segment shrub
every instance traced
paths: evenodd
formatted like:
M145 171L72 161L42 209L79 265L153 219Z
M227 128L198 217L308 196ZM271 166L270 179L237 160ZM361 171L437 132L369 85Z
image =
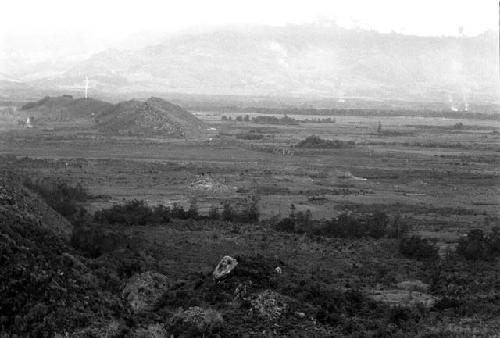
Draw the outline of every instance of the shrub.
M299 123L300 122L286 115L282 116L284 117L279 118L275 116L260 115L258 116L253 117L253 122L255 123L272 124L293 125L298 125Z
M400 253L409 258L424 261L433 261L439 259L437 248L433 244L429 243L427 239L424 239L419 236L413 236L409 238L405 238L400 241L399 249Z
M171 212L170 207L166 207L163 205L159 205L152 208L152 218L154 223L168 223L170 220L171 216Z
M77 203L85 201L90 197L86 190L78 183L75 187L63 182L41 181L35 182L28 178L24 180L24 185L31 190L39 194L46 203L63 216L67 218L71 221L79 209Z
M279 231L288 232L293 233L295 230L295 220L291 218L284 218L274 225L274 228Z
M295 232L300 233L302 233L311 232L312 228L312 214L310 210L309 209L304 212L300 211L295 214Z
M368 225L367 230L370 237L376 238L380 238L385 236L387 231L389 220L388 215L382 212L377 212L368 218Z
M230 203L226 201L226 202L223 203L223 209L221 217L223 218L221 219L225 221L229 221L233 220L234 216L234 211Z
M264 138L264 135L259 133L255 133L249 132L250 133L242 134L238 134L237 133L236 138L240 139L249 140L260 140Z
M457 253L468 260L489 260L497 256L500 252L500 232L496 228L489 236L485 236L482 230L478 229L473 229L468 233L466 237L460 239L457 248Z
M500 227L495 227L492 231L488 238L488 242L490 253L494 256L499 256L500 254Z
M397 215L392 222L392 223L389 224L387 230L386 228L387 236L390 238L395 238L399 239L404 237L408 235L410 229L409 225L405 222L401 221L401 219L399 215Z
M233 207L229 201L224 201L221 215L221 219L225 221L242 222L247 222L249 223L258 221L259 217L258 202L258 198L255 196L251 196L246 202L245 206L237 210Z
M313 220L310 210L303 212L296 212L294 204L291 205L290 216L280 221L273 226L278 231L306 233L323 236L343 238L360 238L367 237L376 238L389 237L393 238L408 231L408 226L401 224L398 217L390 224L389 217L381 211L369 216L357 217L345 213L328 221L317 221ZM396 231L394 227L403 229Z
M188 217L188 216L183 207L183 206L176 202L174 202L172 208L171 213L171 217L175 219L187 219Z
M241 213L240 218L241 221L250 222L257 222L259 219L258 201L258 197L254 195L252 195L249 199L245 210Z
M107 252L110 252L126 244L127 242L127 237L122 233L109 229L105 229L100 225L89 223L90 224L75 226L71 238L71 244L74 248L78 249L90 257L95 258Z
M123 205L116 205L110 208L99 211L95 213L94 217L97 222L109 224L136 225L145 225L152 222L153 218L153 213L151 208L146 205L144 201L133 200L127 202Z
M208 218L212 220L217 220L219 219L219 215L218 208L214 205L212 205L209 210Z
M199 217L197 202L198 201L194 198L193 197L190 201L190 206L186 214L187 218L190 219L198 219Z

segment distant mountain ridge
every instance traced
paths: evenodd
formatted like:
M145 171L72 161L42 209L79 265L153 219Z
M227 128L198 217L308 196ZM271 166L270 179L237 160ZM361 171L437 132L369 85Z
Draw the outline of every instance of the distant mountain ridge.
M398 34L388 34L356 29L346 29L335 26L307 25L292 25L283 27L241 27L223 28L209 32L174 36L154 45L136 50L108 49L76 64L61 75L29 82L34 85L42 85L54 88L81 88L85 75L90 77L92 87L97 91L122 93L133 92L168 92L215 95L254 95L344 97L387 99L429 99L443 101L490 101L498 99L498 37L491 31L475 37L421 37Z

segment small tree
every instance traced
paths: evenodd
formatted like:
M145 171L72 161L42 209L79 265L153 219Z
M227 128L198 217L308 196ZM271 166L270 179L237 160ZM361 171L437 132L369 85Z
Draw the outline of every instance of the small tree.
M250 198L250 202L247 209L247 220L251 222L257 222L259 219L258 201L258 197L254 195L253 194Z
M219 214L218 209L215 205L211 205L209 209L209 216L208 214L209 219L215 220L219 219Z
M469 232L465 238L460 238L457 248L457 253L462 256L468 260L486 260L490 258L488 242L482 230L478 229L474 229Z
M250 120L249 115L245 115L244 117L244 121L247 122Z
M174 202L172 207L171 214L172 218L177 219L186 219L186 213L183 207L183 206L176 202Z
M387 215L385 213L381 212L375 212L368 220L369 230L369 235L374 238L379 238L383 237L386 233L386 229L388 225L389 220Z
M413 236L410 238L401 239L399 249L400 253L409 258L415 259L423 261L433 261L438 259L439 257L437 248L432 244L427 241L427 239L424 239L419 236Z
M294 220L296 215L295 216L296 209L295 205L292 203L290 206L290 212L289 217L293 220Z
M228 200L223 203L222 220L226 221L230 221L233 220L234 212L232 207Z
M198 207L196 197L195 199L194 197L190 199L190 204L189 208L187 212L187 217L190 219L197 219L199 215L198 212Z
M377 129L377 133L381 133L382 131L382 125L380 121L378 123Z
M500 255L500 227L497 227L493 228L492 233L488 236L488 240L489 250L491 254L491 255L496 256Z

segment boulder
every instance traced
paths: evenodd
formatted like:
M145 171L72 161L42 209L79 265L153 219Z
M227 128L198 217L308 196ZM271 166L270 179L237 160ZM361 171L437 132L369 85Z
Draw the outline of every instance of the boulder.
M219 280L225 277L230 274L233 269L238 265L238 261L235 259L229 256L224 256L218 264L213 272L213 276L215 280Z
M138 313L151 311L155 309L161 299L167 291L169 286L169 281L167 277L162 274L150 271L144 273L138 274L130 278L122 293L122 296L127 302L134 313Z
M223 317L219 312L213 309L207 309L196 306L195 307L191 307L186 310L179 310L171 319L169 332L176 336L179 335L188 337L209 335L221 329L223 325Z

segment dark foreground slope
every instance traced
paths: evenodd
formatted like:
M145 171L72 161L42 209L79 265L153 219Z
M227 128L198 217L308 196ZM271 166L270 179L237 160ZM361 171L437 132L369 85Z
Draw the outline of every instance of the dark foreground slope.
M437 262L419 261L403 257L397 253L398 240L390 238L338 238L276 231L267 224L238 223L201 218L179 219L174 209L154 209L162 219L154 222L141 221L152 219L151 209L137 201L102 211L96 217L83 213L75 222L70 243L58 234L65 223L58 223L53 211L33 193L28 191L14 175L1 173L0 220L0 336L43 337L338 337L453 337L462 336L495 337L499 333L498 261L468 262L449 255ZM238 262L235 268L222 278L215 280L212 271L221 258L228 254ZM412 283L420 289L407 289ZM18 198L21 193L30 197Z
M34 227L50 231L57 236L69 240L74 227L63 217L46 204L38 195L23 186L21 178L10 172L0 171L0 209L2 222L7 220L12 221L18 220L32 223Z
M98 117L98 127L102 132L110 134L151 135L158 135L178 137L195 137L201 134L205 128L203 122L190 113L179 106L158 98L150 98L144 102L133 100L119 103Z
M86 260L78 256L66 242L72 230L70 224L43 202L33 193L22 187L20 179L10 174L2 173L0 183L0 334L39 337L50 337L57 333L72 332L75 328L87 325L111 314L113 307L118 306L112 295L103 296L103 290L98 286L97 279L86 264Z
M204 252L195 250L180 256L175 252L167 254L137 234L132 242L130 232L119 243L109 244L110 233L122 234L134 229L121 226L115 230L102 224L92 230L91 223L76 225L73 241L78 238L80 245L86 240L103 246L98 256L86 257L77 251L51 227L55 220L37 215L33 203L23 202L14 195L20 192L32 195L13 175L3 173L1 183L4 188L0 204L0 334L30 336L105 337L147 337L240 336L285 335L326 337L339 330L330 315L354 313L358 308L360 320L368 323L377 322L386 308L366 298L358 292L343 292L318 284L276 258L252 254L237 256L238 268L223 280L215 281L211 272L219 258L203 258ZM194 257L202 269L193 267L188 261ZM335 302L335 307L322 309L327 305L326 300ZM187 236L190 226L181 224ZM171 265L177 258L180 262L178 268ZM39 207L48 208L43 202L37 201ZM281 274L276 269L279 265L285 269ZM299 289L302 296L296 298Z
M22 113L35 118L35 120L52 121L69 121L77 119L91 119L113 106L110 103L90 98L82 98L74 99L70 94L57 97L50 97L48 96L36 102L32 102L25 104L22 108Z

